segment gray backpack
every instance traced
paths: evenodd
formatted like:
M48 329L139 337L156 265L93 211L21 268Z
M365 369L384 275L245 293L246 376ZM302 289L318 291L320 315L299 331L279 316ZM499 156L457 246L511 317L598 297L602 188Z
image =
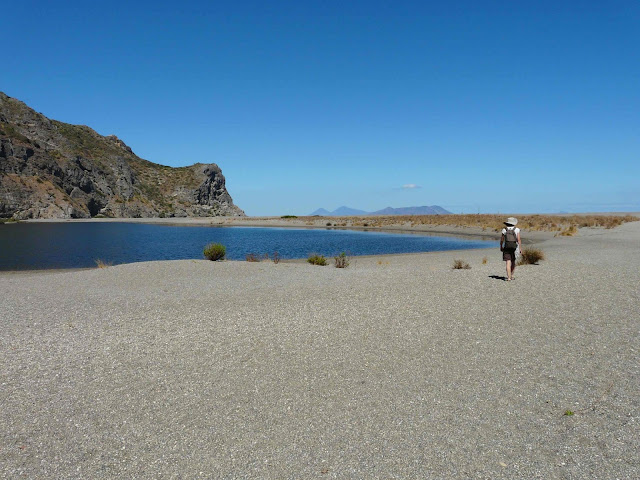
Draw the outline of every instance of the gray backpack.
M515 229L510 229L506 229L505 237L504 250L510 251L512 250L516 250L518 244L517 241L517 233L516 235Z

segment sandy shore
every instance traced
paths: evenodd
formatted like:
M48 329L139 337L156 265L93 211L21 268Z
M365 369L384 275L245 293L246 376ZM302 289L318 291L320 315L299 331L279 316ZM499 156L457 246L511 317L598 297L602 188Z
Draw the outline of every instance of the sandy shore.
M503 282L504 267L497 249L358 258L347 270L296 263L178 261L141 263L84 271L0 275L0 406L0 478L380 478L631 479L640 477L640 289L640 221L609 230L583 229L577 237L539 238L548 259L537 266L517 267L515 282ZM470 262L471 270L451 270L454 257Z

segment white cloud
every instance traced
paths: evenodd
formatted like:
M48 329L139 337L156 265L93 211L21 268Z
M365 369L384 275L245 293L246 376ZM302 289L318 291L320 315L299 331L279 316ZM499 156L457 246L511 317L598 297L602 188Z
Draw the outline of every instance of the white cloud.
M402 189L408 190L409 189L418 189L422 188L421 186L414 184L406 184L402 186Z

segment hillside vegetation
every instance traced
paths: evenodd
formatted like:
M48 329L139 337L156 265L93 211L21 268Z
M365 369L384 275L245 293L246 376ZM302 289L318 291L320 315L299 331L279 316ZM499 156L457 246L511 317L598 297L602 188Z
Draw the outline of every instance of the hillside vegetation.
M117 217L200 216L245 215L234 203L225 187L225 180L218 165L197 163L188 167L174 168L157 164L140 158L121 140L114 135L102 136L89 127L81 125L73 125L49 119L21 102L0 92L0 217L25 218L66 218L102 216Z

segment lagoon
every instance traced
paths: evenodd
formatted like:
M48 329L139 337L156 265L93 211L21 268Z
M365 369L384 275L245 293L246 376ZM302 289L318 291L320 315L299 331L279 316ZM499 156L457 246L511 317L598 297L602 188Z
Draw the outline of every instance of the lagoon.
M277 251L282 259L305 258L314 252L329 257L344 251L352 255L374 255L486 248L498 246L493 240L430 235L327 229L150 225L134 223L88 223L23 223L12 225L0 225L0 270L66 269L96 267L96 259L109 264L116 264L158 260L203 259L203 247L210 242L223 243L227 249L227 259L244 260L247 254L270 255Z

